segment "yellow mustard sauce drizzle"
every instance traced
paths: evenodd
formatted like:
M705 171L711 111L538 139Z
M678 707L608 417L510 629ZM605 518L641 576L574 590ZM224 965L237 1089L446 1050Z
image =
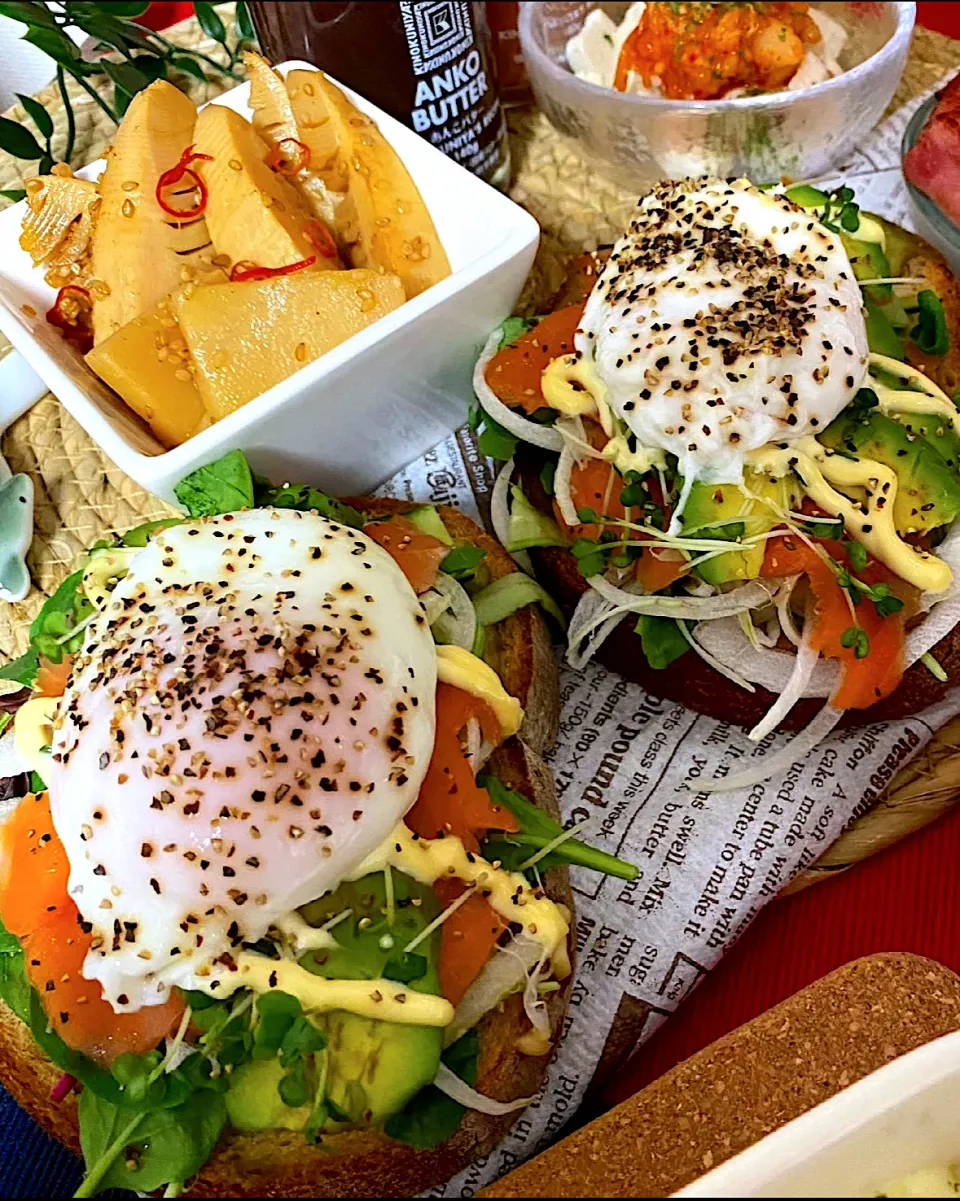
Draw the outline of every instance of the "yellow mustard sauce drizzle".
M900 539L894 523L893 511L898 482L896 474L891 468L872 460L852 460L830 452L812 437L808 435L787 448L762 448L747 455L750 467L777 477L792 469L798 474L808 495L823 510L833 516L842 517L848 531L872 554L903 579L924 591L940 592L949 587L953 577L949 566L930 553L914 548ZM867 496L867 513L831 486L865 488Z
M59 698L34 697L23 704L17 712L14 721L14 742L17 755L27 766L45 780L49 772L50 754L43 749L52 746L54 723Z
M364 980L327 979L316 975L291 960L276 960L252 952L241 952L235 956L235 971L223 971L197 980L196 985L219 1000L241 988L248 988L259 994L277 990L289 993L299 1000L305 1012L316 1014L343 1009L362 1017L384 1020L400 1024L440 1027L448 1025L454 1017L454 1007L445 998L417 992L393 981L384 979Z
M592 361L576 354L567 354L553 359L541 373L541 389L548 406L565 416L582 416L593 414L606 395L606 388L599 376Z
M594 362L572 353L552 360L543 371L541 377L541 390L548 405L565 417L596 416L608 439L600 454L603 459L611 463L621 475L631 470L643 475L654 467L665 468L665 459L662 449L638 446L631 451L626 433L618 431L617 419L606 399L606 387L597 372Z
M522 874L495 867L477 855L466 852L460 839L454 836L431 840L417 838L402 821L392 833L356 870L350 878L356 879L373 872L380 872L391 866L409 875L420 883L431 884L441 877L455 877L478 888L495 912L508 921L522 926L525 934L541 943L551 959L554 978L563 979L571 971L567 945L569 926L558 906L532 886Z
M898 413L942 416L960 435L960 410L938 386L915 368L883 355L871 353L870 363L907 382L915 383L923 391L895 390L875 379L871 379L871 384L878 397L880 411L887 415Z

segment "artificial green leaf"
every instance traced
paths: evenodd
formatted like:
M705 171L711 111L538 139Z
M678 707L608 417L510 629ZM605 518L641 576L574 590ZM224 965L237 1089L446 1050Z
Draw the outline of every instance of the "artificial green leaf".
M212 3L197 1L194 5L196 17L202 29L208 36L222 45L226 44L226 32L221 19L216 12Z
M183 55L171 55L170 62L174 68L199 80L204 81L206 77L201 66L198 61Z
M125 112L133 96L147 87L153 80L129 62L115 63L104 57L101 62L104 71L115 84L115 98L120 112Z
M243 452L235 449L211 463L197 469L180 482L174 489L177 499L192 517L217 515L254 507L254 493L253 480L249 464Z
M26 197L26 191L22 189L6 189L0 191L0 196L12 202L16 203L22 200Z
M92 74L100 69L97 65L84 63L77 45L58 27L49 28L33 27L22 38L36 47L76 77Z
M130 48L138 48L153 52L155 47L140 28L128 21L117 18L123 15L116 12L116 6L111 3L105 4L71 5L71 22L81 28L104 44L124 53ZM104 60L100 60L98 65L104 65Z
M245 0L238 0L235 10L235 16L237 35L240 42L257 43L257 35L250 15L248 6Z
M32 133L21 124L0 116L0 149L15 158L28 161L39 160L45 153Z
M115 16L121 18L134 19L144 14L150 7L149 0L109 0L104 6Z
M46 109L37 101L29 96L17 93L17 97L23 107L34 122L42 135L48 139L53 135L54 127L52 119Z
M26 0L0 0L0 16L5 16L29 26L37 26L50 29L56 29L56 22L51 11L43 3L31 3Z
M438 1146L453 1135L466 1111L464 1107L439 1090L435 1085L429 1085L414 1096L400 1112L391 1116L385 1124L385 1131L389 1137L420 1150L427 1150ZM479 1052L479 1036L476 1030L471 1030L450 1046L441 1056L442 1062L471 1087L476 1083Z
M683 635L676 621L671 618L641 614L635 630L640 635L643 652L649 664L653 669L661 670L667 667L678 659L690 649L689 644Z

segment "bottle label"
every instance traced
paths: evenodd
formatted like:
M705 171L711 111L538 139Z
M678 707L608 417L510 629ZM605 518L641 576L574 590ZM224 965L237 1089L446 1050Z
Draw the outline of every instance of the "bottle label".
M502 115L474 29L470 4L464 0L436 0L432 2L402 0L399 5L414 74L417 80L411 116L411 126L442 151L475 173L484 177L495 170L503 153L501 144L505 133Z

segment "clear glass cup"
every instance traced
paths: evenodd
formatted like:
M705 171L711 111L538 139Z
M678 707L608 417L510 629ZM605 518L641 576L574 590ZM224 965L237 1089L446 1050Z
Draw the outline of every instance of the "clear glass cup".
M759 183L787 177L795 180L817 178L861 143L878 122L893 95L904 68L915 19L915 3L829 3L829 14L847 27L850 36L841 57L844 74L806 89L724 100L679 101L621 93L578 79L567 66L564 47L597 3L529 0L521 5L519 29L521 43L536 100L558 130L576 140L583 150L603 161L612 176L624 186L639 188L657 179L710 175L726 177L746 176ZM616 19L629 7L625 3L604 3L602 7Z

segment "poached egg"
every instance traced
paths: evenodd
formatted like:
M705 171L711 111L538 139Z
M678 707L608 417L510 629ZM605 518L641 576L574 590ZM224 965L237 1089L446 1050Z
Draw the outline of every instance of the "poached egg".
M748 453L773 442L792 442L823 429L852 399L867 375L868 345L859 286L840 237L781 195L765 192L745 180L698 179L660 185L641 200L628 231L615 246L587 302L575 343L577 354L592 363L610 407L647 451L675 454L685 486L677 517L693 483L741 483Z
M56 715L47 777L54 823L70 861L69 890L94 938L83 969L118 1012L162 1002L172 986L213 990L241 944L256 942L300 905L334 888L383 841L416 800L435 742L436 647L416 596L394 559L362 533L307 512L262 509L188 522L161 532L137 555L91 626Z

